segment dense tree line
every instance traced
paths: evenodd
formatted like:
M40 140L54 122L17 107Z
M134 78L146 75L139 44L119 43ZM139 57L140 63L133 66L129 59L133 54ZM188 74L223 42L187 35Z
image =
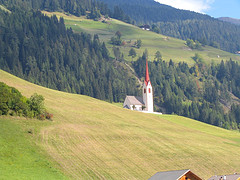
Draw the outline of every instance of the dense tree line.
M131 24L131 20L129 16L125 14L123 10L118 6L115 6L113 10L111 11L105 3L99 1L93 0L24 0L26 1L18 0L0 0L0 4L4 5L5 6L11 10L19 7L26 10L36 9L39 10L45 10L53 12L56 11L62 11L78 16L83 16L87 15L88 18L93 19L98 19L101 15L108 16Z
M120 8L124 9L122 10L139 24L146 24L160 22L170 22L178 20L197 19L206 19L210 18L209 16L189 11L182 10L173 8L169 6L161 4L152 0L120 0L122 1L114 0L101 0L101 1L106 3L112 10L117 4Z
M181 20L173 22L160 22L156 23L156 26L159 27L159 33L170 36L186 40L186 39L190 39L197 40L201 43L205 45L208 45L217 48L219 48L226 51L234 53L239 50L240 50L240 43L239 45L240 37L240 26L235 25L230 23L220 21L212 18L213 19L197 20L199 19L191 20Z
M155 32L185 40L190 39L196 40L200 42L205 45L209 45L230 52L234 53L240 50L240 26L218 20L207 15L202 14L189 11L176 9L166 5L161 4L152 0L120 0L122 1L114 0L101 0L108 4L112 8L116 5L123 9L126 14L140 25L147 24L152 26L151 30L155 31Z
M71 29L65 29L63 17L58 20L56 16L48 17L42 14L38 11L30 11L26 12L17 9L10 14L0 11L0 68L32 82L54 89L70 92L88 95L99 99L111 101L123 101L125 94L136 94L135 79L125 75L127 74L120 63L109 58L109 53L104 43L101 42L96 34L92 39L91 35L83 33L79 34L75 34Z
M44 106L44 97L35 93L29 98L24 97L17 89L9 86L2 82L0 82L0 115L12 115L23 116L33 118L33 117L42 118L46 117L49 119L53 116L46 112L46 110Z
M201 43L197 41L192 41L194 40L187 39L186 44L189 48L193 49L202 50L203 49Z
M23 8L27 10L34 9L38 9L50 11L64 11L77 16L86 15L86 11L93 11L97 9L104 15L109 13L109 9L108 9L107 5L101 2L98 2L94 0L24 0L26 1L18 0L0 0L0 4L2 4L6 6L6 7L10 9L14 9L15 7L19 7Z
M236 129L240 128L240 105L235 104L231 104L231 93L239 97L239 92L240 84L239 80L240 72L240 66L235 62L231 60L224 64L223 62L219 65L206 66L200 62L196 63L193 67L189 67L186 63L182 62L176 64L172 61L168 62L162 61L159 57L157 61L149 62L149 69L151 82L154 89L154 99L155 107L162 107L160 110L170 114L173 113L198 120L207 123L229 129ZM137 73L141 77L145 72L145 64L147 55L145 52L143 56L133 63L133 65ZM229 108L228 112L224 111L224 107Z
M226 62L222 61L220 65L219 65L215 68L216 69L212 68L213 70L212 75L215 75L218 80L223 84L225 84L226 87L228 91L232 92L236 97L240 98L240 65L236 62L231 60Z

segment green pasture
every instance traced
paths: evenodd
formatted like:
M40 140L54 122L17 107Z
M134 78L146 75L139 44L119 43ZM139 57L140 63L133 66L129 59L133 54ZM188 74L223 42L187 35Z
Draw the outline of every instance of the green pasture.
M49 179L68 179L57 168L56 162L50 162L49 159L52 159L38 146L37 146L33 137L36 133L37 135L37 130L42 123L31 119L27 120L23 118L4 117L0 117L0 175L0 179L24 179L28 180L30 179L34 180Z
M149 60L154 60L155 55L156 51L160 51L162 55L164 60L168 61L171 59L175 62L179 62L184 61L190 64L190 65L194 64L192 57L194 57L195 53L199 53L203 58L205 63L209 64L213 62L218 63L222 60L228 60L231 58L234 60L240 60L240 56L233 54L208 46L204 47L202 51L196 50L192 50L185 45L185 41L155 33L150 31L143 30L135 26L113 19L108 20L106 24L100 21L95 21L91 20L81 17L79 18L74 16L56 12L52 13L47 12L43 12L50 16L55 14L59 17L64 17L66 26L72 28L76 32L86 32L92 34L98 34L101 40L105 41L110 52L112 57L114 56L112 50L112 45L109 43L112 36L119 30L122 34L122 39L127 42L125 46L119 46L125 58L130 61L132 58L128 56L129 51L134 44L137 39L141 39L143 46L139 49L135 48L137 55L133 60L136 60L138 56L141 56L145 49L148 49L149 56Z
M25 177L32 171L32 177L41 177L40 173L50 177L49 179L60 179L65 177L59 171L66 175L71 179L147 179L159 171L164 171L186 169L190 169L202 178L206 179L216 174L231 174L235 172L240 172L240 133L235 131L230 131L202 123L191 119L173 115L154 115L131 111L123 108L117 105L98 100L87 96L67 93L48 89L28 82L0 70L0 81L4 82L18 89L24 95L29 97L35 92L45 97L45 104L49 112L53 114L53 121L28 120L21 118L1 118L1 128L5 129L1 134L0 168L1 172L0 178ZM33 129L34 133L30 134L26 132L29 129ZM11 146L11 141L16 141Z

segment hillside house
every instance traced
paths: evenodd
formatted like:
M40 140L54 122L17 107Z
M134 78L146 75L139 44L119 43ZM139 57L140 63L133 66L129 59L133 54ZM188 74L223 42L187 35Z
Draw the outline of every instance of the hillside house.
M157 172L156 174L149 178L149 180L202 180L202 179L193 173L188 169L189 170L179 170L173 171Z
M233 174L231 175L221 175L219 176L215 175L217 176L212 176L212 177L208 179L210 180L240 180L240 174Z
M149 76L148 67L148 63L146 59L146 70L145 79L143 85L142 92L143 96L142 97L132 96L126 96L123 106L125 108L133 110L149 112L153 112L154 111L153 106L153 94L152 87Z
M124 102L124 108L127 108L133 110L142 111L145 107L145 103L144 105L143 99L142 97L132 96L126 96L126 98Z
M240 51L237 51L236 54L240 54Z
M144 30L148 30L149 31L150 30L150 26L148 25L143 25L138 27L140 27L140 28Z

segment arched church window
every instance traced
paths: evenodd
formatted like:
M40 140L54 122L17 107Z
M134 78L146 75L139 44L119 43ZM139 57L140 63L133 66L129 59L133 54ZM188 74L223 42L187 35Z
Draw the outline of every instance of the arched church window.
M151 89L149 87L149 93L151 93Z
M144 89L144 93L146 93L146 89Z

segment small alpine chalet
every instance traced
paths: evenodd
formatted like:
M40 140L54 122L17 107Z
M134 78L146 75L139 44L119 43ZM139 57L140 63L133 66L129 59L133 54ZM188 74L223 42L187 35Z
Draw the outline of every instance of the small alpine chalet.
M141 111L152 112L154 111L153 106L153 94L152 87L149 76L148 67L148 63L146 59L146 70L145 79L143 85L142 94L143 92L143 97L131 96L126 96L123 106L125 108L133 110Z

